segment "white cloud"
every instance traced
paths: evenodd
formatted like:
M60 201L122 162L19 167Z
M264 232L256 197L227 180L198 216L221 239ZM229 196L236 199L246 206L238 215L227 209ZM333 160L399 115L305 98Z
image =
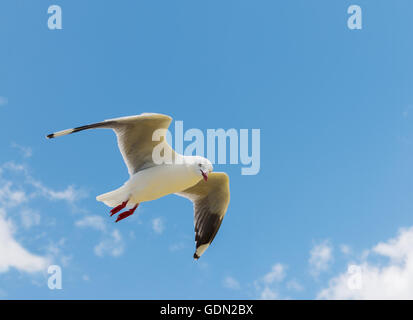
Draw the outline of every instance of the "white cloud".
M278 295L275 290L268 288L270 287L265 287L262 291L260 297L263 300L273 300L278 298Z
M152 227L154 232L158 234L162 234L165 228L164 225L163 219L161 218L157 218L152 220Z
M0 188L0 205L4 207L12 207L17 206L27 201L27 196L24 190L15 188L13 187L13 183L10 181L2 181L0 178L0 182L4 185Z
M277 263L272 266L271 270L260 279L255 281L254 284L256 289L259 293L260 299L274 299L278 298L278 294L275 288L275 285L283 281L286 275L286 266L280 263Z
M122 236L118 229L113 230L106 227L105 220L101 216L93 215L89 215L75 222L76 227L85 228L87 227L95 229L101 232L103 238L94 248L94 252L97 256L102 257L108 255L114 257L118 257L124 253L124 241ZM129 237L134 237L134 233L130 231Z
M47 187L40 182L32 178L25 166L11 162L0 164L0 272L8 272L12 267L20 271L31 273L38 272L45 272L49 263L58 259L64 266L70 258L61 254L61 250L57 250L52 246L43 249L43 254L38 254L32 253L22 245L18 238L22 233L17 227L13 219L18 218L24 230L40 224L41 218L41 214L35 209L31 207L33 199L41 198L49 200L59 200L72 201L75 190L69 187L62 192L56 192ZM38 240L35 235L30 235L32 241ZM12 211L17 213L12 215L7 214ZM25 238L26 234L24 234L23 239Z
M63 254L63 248L66 242L66 238L62 238L57 241L50 241L50 242L47 248L48 256L49 256L51 260L58 261L62 266L66 267L69 263L72 258L72 256Z
M303 287L297 280L293 279L293 280L288 281L286 285L287 289L295 291L303 291L304 289Z
M104 231L106 230L106 226L104 220L101 216L93 215L91 216L86 216L83 218L77 221L76 221L75 225L78 227L89 227L93 228L97 230Z
M40 271L44 271L48 263L48 259L44 257L31 253L16 241L13 236L15 229L10 220L5 220L6 213L4 209L0 209L0 272L7 272L11 268L15 268L19 270L31 273Z
M344 272L333 278L329 282L329 286L319 292L318 298L331 299L413 299L413 226L411 229L400 229L397 237L384 242L379 243L365 254L358 265L361 272L357 275L353 273ZM370 256L379 257L386 259L386 263L369 261ZM352 286L355 276L359 276L359 286Z
M314 245L310 252L309 265L310 263L310 272L313 276L317 277L320 273L328 270L332 261L333 257L333 249L328 240L326 240L318 244Z
M120 233L116 228L112 233L108 234L106 238L99 243L99 244L95 246L94 251L96 255L102 257L107 254L116 257L120 256L124 251L124 242L122 241L122 237Z
M230 276L228 276L224 279L223 284L223 286L226 288L235 290L239 290L240 288L240 283L234 278Z
M266 274L263 278L264 283L268 285L273 283L275 282L279 282L283 280L285 276L285 266L279 263L278 263L274 265L273 266L270 272Z

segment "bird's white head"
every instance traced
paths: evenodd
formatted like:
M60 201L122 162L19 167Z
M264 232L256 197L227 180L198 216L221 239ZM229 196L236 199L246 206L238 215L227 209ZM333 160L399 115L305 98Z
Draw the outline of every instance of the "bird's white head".
M203 157L199 156L194 156L193 159L193 167L197 174L201 175L204 180L206 181L208 180L208 176L213 170L213 166L211 162L207 159Z

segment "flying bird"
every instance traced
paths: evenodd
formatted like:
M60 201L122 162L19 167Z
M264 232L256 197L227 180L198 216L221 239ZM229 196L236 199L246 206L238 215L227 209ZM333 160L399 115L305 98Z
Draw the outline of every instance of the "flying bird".
M111 207L110 216L118 214L115 223L133 214L138 207L140 203L158 199L169 194L175 194L186 198L192 201L194 206L194 219L196 250L193 257L198 260L212 242L221 225L229 204L230 196L228 174L221 172L213 172L213 166L208 159L198 156L184 156L174 151L166 140L166 132L173 118L166 115L144 113L144 114L111 119L101 122L61 131L47 135L49 139L58 137L89 129L100 128L113 129L117 137L118 146L128 169L130 177L121 187L113 191L97 196L96 199Z

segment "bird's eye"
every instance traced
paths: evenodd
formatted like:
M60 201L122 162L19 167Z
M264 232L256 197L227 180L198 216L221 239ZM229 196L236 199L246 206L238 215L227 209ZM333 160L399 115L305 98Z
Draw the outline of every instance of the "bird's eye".
M197 165L200 167L202 167L202 164L200 163Z

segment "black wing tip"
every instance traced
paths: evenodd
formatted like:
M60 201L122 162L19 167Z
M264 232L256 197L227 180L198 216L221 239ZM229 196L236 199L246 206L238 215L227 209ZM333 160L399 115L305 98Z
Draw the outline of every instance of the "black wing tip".
M55 137L55 135L53 132L52 134L48 134L46 137L47 139L51 139Z
M197 260L201 257L199 256L198 256L195 252L193 256L194 260Z

